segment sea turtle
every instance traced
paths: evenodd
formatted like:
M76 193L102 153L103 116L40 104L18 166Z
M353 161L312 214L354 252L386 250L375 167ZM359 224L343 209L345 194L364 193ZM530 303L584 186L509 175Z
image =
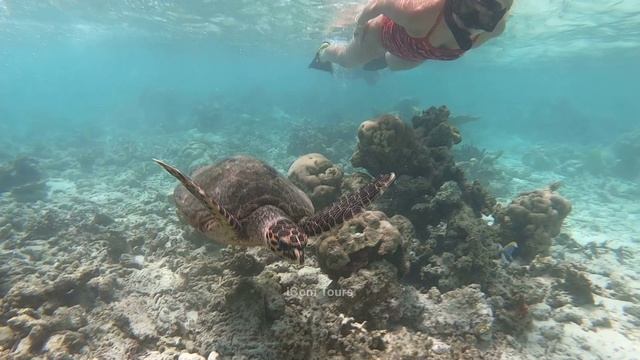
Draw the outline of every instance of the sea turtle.
M315 214L313 205L308 196L288 179L280 174L272 167L257 159L246 156L234 156L216 164L206 166L195 171L191 179L174 167L160 160L153 160L182 183L175 188L174 197L180 215L190 224L210 238L220 243L247 246L256 246L265 245L279 256L295 261L300 264L304 263L304 249L308 236L313 236L328 230L348 220L360 212L391 185L395 179L394 173L379 176L373 181L359 190L341 198L329 207Z

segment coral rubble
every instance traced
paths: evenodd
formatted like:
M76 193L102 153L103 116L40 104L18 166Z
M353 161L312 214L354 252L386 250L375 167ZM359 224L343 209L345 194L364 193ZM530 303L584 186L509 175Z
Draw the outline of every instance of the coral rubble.
M629 132L619 138L613 146L614 152L617 158L614 168L615 173L625 178L632 179L637 179L640 174L640 159L638 155L640 152L640 129Z
M19 201L28 202L40 200L44 200L47 195L47 186L42 173L37 167L37 163L34 159L26 157L19 157L10 164L0 167L0 193L9 192Z

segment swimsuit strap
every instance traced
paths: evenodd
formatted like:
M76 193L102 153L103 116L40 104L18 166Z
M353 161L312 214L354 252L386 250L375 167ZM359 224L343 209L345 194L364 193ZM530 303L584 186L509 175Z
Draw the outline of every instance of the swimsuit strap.
M444 14L444 6L443 8L439 13L435 23L434 24L430 29L425 37L426 40L430 42L429 40L432 34L438 26L442 21Z
M446 1L443 10L445 17L445 21L449 29L452 33L461 50L466 51L470 49L473 44L473 40L471 39L469 31L458 26L453 17L452 12L450 8L450 1Z
M432 34L442 21L445 15L445 7L447 6L443 6L443 7L439 13L435 23L434 24L428 32L424 39L431 45L430 39ZM478 38L481 34L480 33L475 35L469 40L471 40L471 44L470 45L474 44ZM458 40L455 33L456 31L457 30L449 29L454 33L454 37L456 37L456 42L458 42ZM461 49L465 51L467 50L472 46L469 46L469 48L464 48L460 46ZM464 46L464 40L462 40L463 44Z

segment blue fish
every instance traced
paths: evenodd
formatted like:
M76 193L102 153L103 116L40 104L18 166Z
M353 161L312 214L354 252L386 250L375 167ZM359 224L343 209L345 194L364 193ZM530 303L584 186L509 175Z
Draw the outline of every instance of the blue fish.
M513 257L515 252L518 248L518 246L517 242L513 241L502 247L501 252L501 257L504 263L510 263L513 261Z

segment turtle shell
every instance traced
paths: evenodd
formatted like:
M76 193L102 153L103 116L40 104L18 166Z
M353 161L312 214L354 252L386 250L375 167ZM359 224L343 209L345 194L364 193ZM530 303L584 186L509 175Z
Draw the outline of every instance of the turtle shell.
M302 218L313 214L314 210L312 203L306 194L292 183L289 179L283 176L274 168L257 159L246 156L234 156L216 164L203 167L197 170L190 177L221 205L237 218L245 226L245 219L257 208L267 205L271 205L277 207L283 211L295 222L299 222ZM239 238L225 241L218 236L220 228L228 228L229 224L219 224L209 210L182 185L178 185L174 191L174 198L177 205L179 215L182 219L201 231L208 237L224 243L249 242L245 234L240 234Z

